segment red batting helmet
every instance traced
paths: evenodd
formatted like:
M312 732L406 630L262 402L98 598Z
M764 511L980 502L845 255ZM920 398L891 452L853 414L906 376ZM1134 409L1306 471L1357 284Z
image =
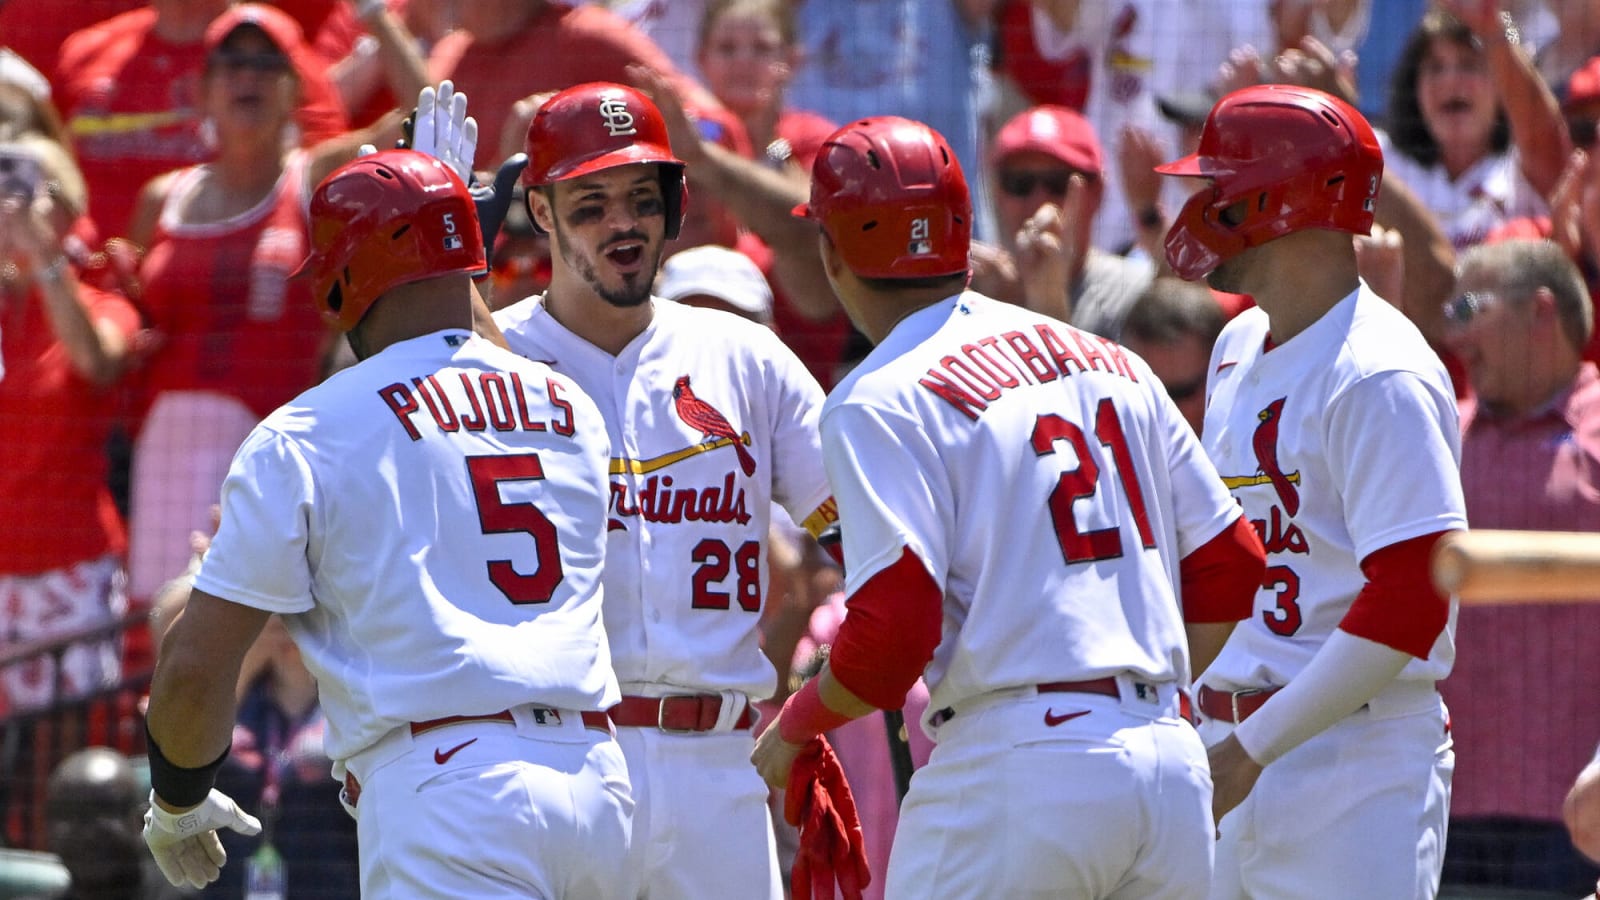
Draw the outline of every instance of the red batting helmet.
M922 123L898 117L877 117L855 121L837 130L825 141L813 164L810 202L794 208L794 214L817 221L830 238L848 267L858 276L876 278L921 278L966 273L973 217L968 187L955 153L937 131Z
M1212 183L1187 201L1165 240L1166 257L1177 276L1196 280L1239 252L1296 231L1317 228L1369 234L1383 167L1382 153L1372 127L1352 106L1316 89L1283 85L1259 85L1235 91L1218 100L1204 124L1197 153L1157 168L1161 174L1201 177ZM1243 217L1230 224L1222 213L1237 204L1243 204Z
M450 273L478 274L487 267L475 206L467 186L451 168L431 156L408 150L390 150L357 158L329 175L317 186L310 204L311 253L293 275L310 279L313 294L328 319L344 331L355 326L378 297L396 286Z
M543 186L611 168L638 163L658 163L666 215L666 237L676 237L681 224L684 200L684 163L672 154L666 122L653 102L637 89L614 83L594 82L573 86L554 95L542 105L529 126L525 142L528 163L520 179L525 186Z

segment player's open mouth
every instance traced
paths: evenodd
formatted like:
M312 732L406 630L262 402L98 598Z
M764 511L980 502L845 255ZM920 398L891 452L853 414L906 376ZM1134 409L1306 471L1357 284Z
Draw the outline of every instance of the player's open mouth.
M637 268L642 260L645 245L641 242L628 241L614 245L605 250L605 256L621 270L630 271Z

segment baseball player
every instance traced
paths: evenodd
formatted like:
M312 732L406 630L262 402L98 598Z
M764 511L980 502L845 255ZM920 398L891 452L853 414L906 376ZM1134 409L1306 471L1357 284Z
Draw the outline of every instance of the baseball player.
M549 290L495 313L510 348L572 377L599 404L612 443L604 620L624 698L612 710L637 800L630 868L642 875L641 898L782 897L765 786L749 763L756 712L750 703L776 691L776 672L760 649L758 624L768 581L767 542L773 500L815 534L834 519L815 426L823 398L817 383L770 329L735 315L658 300L650 294L665 240L676 235L684 203L683 164L673 155L660 111L638 90L594 82L561 91L544 104L528 128L526 172L529 219L551 236L553 267Z
M921 123L890 117L855 122L832 134L814 165L810 203L796 211L818 222L824 266L851 319L877 347L828 398L822 417L823 450L843 529L849 607L823 672L794 695L759 741L753 758L768 783L782 785L806 740L874 708L896 708L923 669L931 696L923 726L937 743L905 799L887 874L886 898L1107 897L1204 898L1211 867L1210 787L1198 734L1180 715L1180 690L1190 679L1191 657L1207 663L1248 608L1263 569L1263 551L1179 412L1144 362L1115 344L1042 315L965 290L972 211L966 180L942 136Z
M227 751L240 660L271 612L282 616L318 683L327 725L326 748L358 825L362 894L366 898L467 897L616 898L630 890L623 867L633 806L624 761L604 712L618 697L600 610L610 447L598 409L569 379L473 336L471 275L485 268L480 230L467 187L444 163L412 151L389 151L359 158L329 176L311 198L312 253L299 270L360 361L267 417L243 443L223 488L222 520L185 608L164 639L149 706L152 803L144 835L168 880L199 887L216 878L224 858L215 829L251 831L260 826L211 785Z
M1188 200L1166 238L1166 258L1178 276L1254 297L1258 306L1229 322L1212 353L1204 431L1206 450L1266 545L1269 565L1250 619L1238 628L1200 680L1197 702L1211 763L1220 833L1213 897L1402 898L1435 896L1439 879L1453 759L1444 706L1434 685L1451 667L1453 608L1428 580L1428 555L1439 536L1466 525L1460 481L1456 403L1444 367L1409 320L1360 282L1351 235L1368 233L1384 165L1370 125L1349 104L1314 89L1274 85L1246 88L1221 98L1204 124L1198 152L1157 170L1210 182Z

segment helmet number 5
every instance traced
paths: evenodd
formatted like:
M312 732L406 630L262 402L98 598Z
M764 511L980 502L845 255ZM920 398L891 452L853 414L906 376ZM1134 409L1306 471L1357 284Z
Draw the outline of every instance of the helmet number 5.
M526 534L534 540L536 563L532 574L522 574L515 569L511 560L505 559L487 561L489 579L514 605L547 603L564 578L556 525L531 502L504 502L500 492L501 482L544 479L544 475L538 454L525 454L466 457L466 462L477 506L481 529L484 534Z

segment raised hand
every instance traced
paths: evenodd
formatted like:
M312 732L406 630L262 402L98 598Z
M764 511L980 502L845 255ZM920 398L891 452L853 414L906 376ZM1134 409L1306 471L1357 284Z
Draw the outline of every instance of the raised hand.
M467 95L455 91L452 82L446 78L436 88L428 85L419 94L413 123L411 149L433 156L452 168L465 182L471 180L478 139L478 125L475 119L467 116Z

